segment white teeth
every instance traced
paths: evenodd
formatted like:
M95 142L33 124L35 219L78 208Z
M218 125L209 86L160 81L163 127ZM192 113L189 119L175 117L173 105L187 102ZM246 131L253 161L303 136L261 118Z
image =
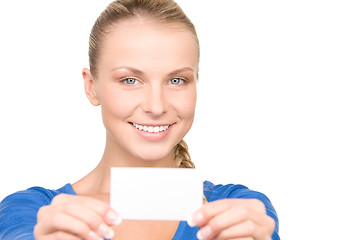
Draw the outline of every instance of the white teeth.
M131 124L136 127L138 129L142 131L153 133L156 133L164 131L168 129L170 125L160 126L149 126L141 125L134 123Z

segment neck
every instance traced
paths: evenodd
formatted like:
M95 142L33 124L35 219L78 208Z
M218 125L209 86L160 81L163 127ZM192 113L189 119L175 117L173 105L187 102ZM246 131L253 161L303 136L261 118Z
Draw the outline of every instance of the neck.
M114 143L108 135L107 135L105 148L104 153L100 162L96 168L90 173L86 176L74 184L73 185L74 189L78 195L88 195L109 194L110 190L110 167L115 167L174 167L174 151L172 150L170 154L161 159L153 160L146 160L138 158L130 154L118 145Z

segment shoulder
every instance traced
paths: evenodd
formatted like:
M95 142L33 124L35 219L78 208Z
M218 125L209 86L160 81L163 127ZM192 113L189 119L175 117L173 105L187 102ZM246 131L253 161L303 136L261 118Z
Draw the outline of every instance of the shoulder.
M251 191L246 187L242 185L236 184L229 184L225 185L219 184L215 185L215 184L209 181L205 181L204 184L204 193L208 201L213 201L221 199L230 198L240 198L245 195L252 195L252 191Z
M9 207L21 206L24 207L32 205L39 205L41 206L49 204L55 196L61 193L74 194L71 184L67 184L64 186L56 190L52 190L40 187L33 187L26 190L20 191L19 191L8 196L3 199L0 204L0 210L1 212L5 209Z
M270 203L270 202L267 196L260 192L252 190L245 186L238 184L230 184L224 185L220 184L216 185L209 181L205 181L204 184L204 193L208 201L213 201L221 199L232 198L236 198L251 199L255 198L260 200L265 203L267 202Z
M34 227L36 223L36 216L38 211L42 206L50 204L50 203L55 196L61 193L74 194L71 184L66 184L65 186L56 190L52 190L39 187L33 187L26 190L16 192L10 195L3 199L0 203L0 239L23 239L24 236L26 240L27 239L33 239L28 237L33 234L32 233Z
M278 235L279 225L278 217L275 209L268 197L264 194L260 192L252 190L245 186L237 184L230 184L224 185L220 184L216 185L208 181L204 181L204 194L209 203L216 200L233 198L248 199L257 199L264 203L266 209L267 215L271 217L275 220L276 224L275 232L272 239L279 239Z
M224 185L220 184L216 185L208 181L204 181L204 193L206 198L209 202L218 200L223 199L235 198L248 199L257 199L261 201L265 204L267 211L268 215L271 215L276 221L277 217L276 212L271 202L268 197L264 194L260 192L256 191L250 189L245 186L237 184L230 184Z

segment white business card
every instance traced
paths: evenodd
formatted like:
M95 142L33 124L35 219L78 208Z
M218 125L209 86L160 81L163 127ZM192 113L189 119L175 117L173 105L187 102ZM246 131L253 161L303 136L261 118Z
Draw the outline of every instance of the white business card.
M123 219L134 220L188 220L196 210L202 206L203 202L203 181L197 169L185 168L129 168L111 168L111 184L110 201L111 207L117 211Z

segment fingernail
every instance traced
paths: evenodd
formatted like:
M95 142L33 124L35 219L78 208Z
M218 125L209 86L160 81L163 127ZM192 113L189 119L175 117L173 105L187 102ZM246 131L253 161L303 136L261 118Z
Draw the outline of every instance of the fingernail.
M204 239L200 231L198 231L197 234L197 239L201 240L205 240Z
M188 222L187 222L190 227L193 227L200 223L203 219L203 217L202 213L196 213L198 214L194 214L192 217L192 218L189 219Z
M191 218L189 219L188 219L187 223L190 227L194 227L195 225Z
M112 210L111 210L106 214L106 218L109 222L110 223L114 225L119 225L122 221L121 216L120 218L119 214L116 213Z
M209 226L205 226L207 227L204 227L197 232L197 238L201 240L201 239L205 239L209 237L211 233L211 228Z
M103 236L108 239L111 239L114 235L114 231L107 225L103 223L99 226L98 231L102 236Z
M103 238L99 237L95 232L91 231L88 233L87 240L103 240Z
M122 222L122 219L119 215L117 219L117 220L113 222L113 225L117 226L118 225Z

